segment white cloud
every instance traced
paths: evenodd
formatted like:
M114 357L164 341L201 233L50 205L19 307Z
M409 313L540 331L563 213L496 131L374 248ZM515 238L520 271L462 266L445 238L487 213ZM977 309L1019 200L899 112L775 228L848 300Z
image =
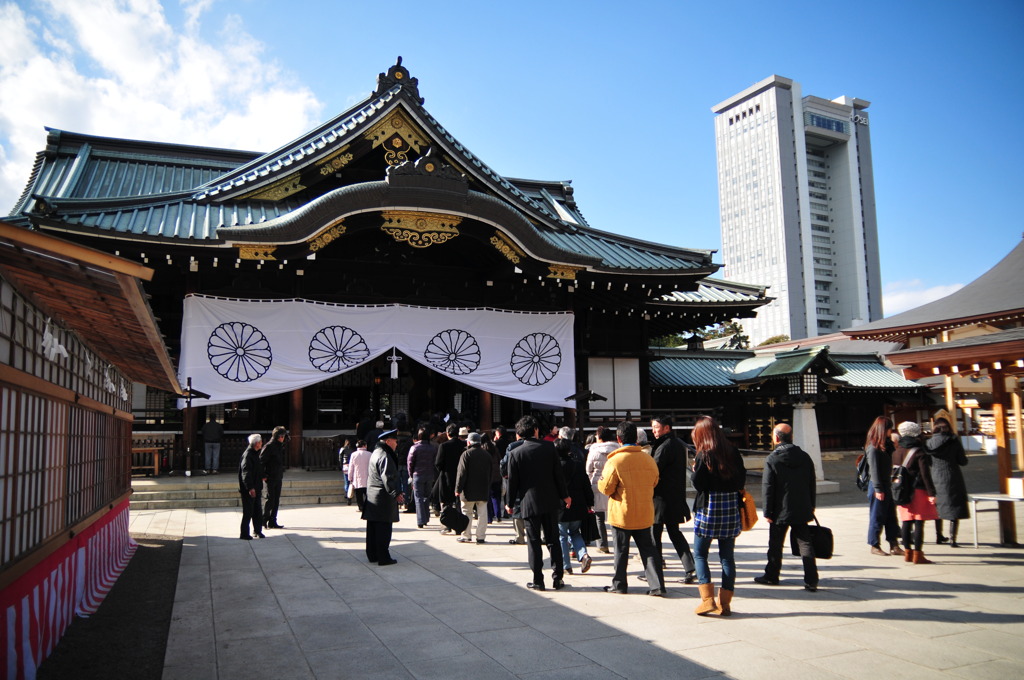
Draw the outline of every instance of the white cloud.
M0 5L0 98L0 215L7 213L25 186L36 153L45 146L44 126L89 134L251 150L272 150L321 122L322 105L310 90L264 55L264 45L248 34L238 17L230 15L220 20L217 43L203 41L200 30L212 0L185 2L184 26L171 26L158 0L49 0L24 7L11 3Z
M943 285L927 286L919 279L889 282L883 286L883 308L884 316L888 317L917 307L949 295L963 288L964 284L958 283Z

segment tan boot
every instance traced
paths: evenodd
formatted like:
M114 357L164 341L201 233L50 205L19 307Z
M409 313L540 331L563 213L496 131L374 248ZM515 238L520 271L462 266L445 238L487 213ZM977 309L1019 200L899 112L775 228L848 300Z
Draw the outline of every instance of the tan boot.
M719 595L720 615L724 617L730 616L732 612L730 607L731 601L733 598L734 591L723 589L719 589Z
M933 562L925 557L925 555L922 550L915 550L913 556L912 560L913 564L933 564Z
M912 549L907 549L904 554L905 562L914 562L914 555L916 551Z
M703 616L709 614L721 612L719 606L715 600L715 589L713 584L709 583L707 584L699 584L698 587L702 602L695 610L695 614Z

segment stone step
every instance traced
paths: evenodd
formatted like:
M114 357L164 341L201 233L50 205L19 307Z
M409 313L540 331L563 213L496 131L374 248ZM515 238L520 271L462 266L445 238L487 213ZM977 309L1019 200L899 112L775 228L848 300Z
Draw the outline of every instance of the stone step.
M237 494L233 497L178 499L134 499L130 500L130 510L159 510L234 507L240 507L240 500ZM280 506L299 505L345 505L346 500L343 494L331 494L329 495L310 495L282 496L280 500Z

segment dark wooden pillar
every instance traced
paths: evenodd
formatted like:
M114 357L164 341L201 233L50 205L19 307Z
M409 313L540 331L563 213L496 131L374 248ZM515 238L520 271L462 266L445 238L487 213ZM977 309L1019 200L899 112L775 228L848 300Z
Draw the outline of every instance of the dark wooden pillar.
M183 414L183 424L182 442L184 451L185 463L185 471L190 475L197 433L197 417L198 411L197 407L189 406L184 409Z
M992 383L993 413L995 424L995 432L1000 493L1005 494L1009 492L1008 481L1012 474L1012 463L1007 426L1008 396L1005 386L1005 373L1000 369L988 369ZM1000 535L1002 544L1007 545L1017 544L1014 502L999 502Z
M290 441L288 453L288 464L292 467L298 467L302 465L301 457L303 434L303 388L292 390L290 401L290 410L289 427Z
M479 426L482 432L493 428L493 397L492 393L485 391L480 391L479 396L480 421Z

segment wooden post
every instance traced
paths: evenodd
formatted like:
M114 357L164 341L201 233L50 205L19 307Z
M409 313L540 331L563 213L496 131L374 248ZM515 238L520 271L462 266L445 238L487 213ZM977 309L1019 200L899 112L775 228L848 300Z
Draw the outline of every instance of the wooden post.
M487 431L493 429L493 416L492 393L485 391L480 391L480 421L479 426L482 431Z
M955 392L953 385L953 376L947 373L944 377L945 395L946 409L953 420L951 424L957 434L963 434L963 427L957 423L959 418L956 412Z
M1015 379L1015 388L1012 394L1012 405L1015 422L1014 429L1014 434L1017 450L1017 470L1024 470L1024 423L1022 423L1022 398L1021 394L1022 388L1021 377Z
M1008 481L1012 473L1012 461L1008 444L1007 411L1007 394L1005 386L1005 375L1002 369L989 368L989 375L992 382L993 413L995 424L995 432L999 481L999 493L1004 494L1008 493ZM999 513L1001 544L1006 545L1016 545L1016 527L1014 502L999 502Z
M288 453L288 462L289 466L296 467L301 466L301 457L303 433L303 389L299 388L291 391L289 427L290 441Z

